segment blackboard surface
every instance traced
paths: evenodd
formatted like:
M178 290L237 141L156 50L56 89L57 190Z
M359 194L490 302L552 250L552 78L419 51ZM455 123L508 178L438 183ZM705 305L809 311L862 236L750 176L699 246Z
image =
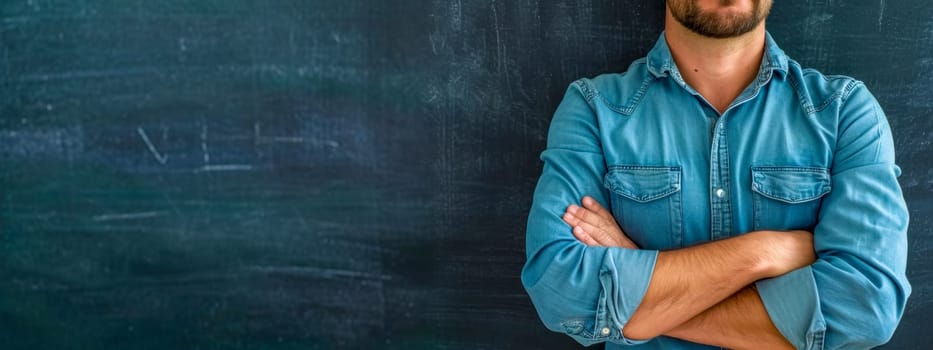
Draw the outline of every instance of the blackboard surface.
M520 284L525 223L550 117L569 82L579 77L622 71L651 47L662 29L663 5L661 1L333 0L300 1L222 0L189 1L96 0L4 0L0 6L0 349L577 349L570 338L544 330ZM784 1L776 3L768 27L784 50L803 64L829 73L850 75L865 81L885 108L894 132L902 184L911 211L909 277L915 287L902 323L887 349L910 349L932 345L933 285L933 118L933 8L924 0L884 1Z

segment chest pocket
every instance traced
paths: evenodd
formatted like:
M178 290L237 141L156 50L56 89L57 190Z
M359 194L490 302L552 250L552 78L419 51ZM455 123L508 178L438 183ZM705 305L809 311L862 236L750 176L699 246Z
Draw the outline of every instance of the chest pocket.
M611 193L611 205L613 214L625 233L642 249L668 249L680 247L683 239L682 230L681 167L654 166L615 165L610 167L604 178L604 185Z
M831 178L827 169L823 168L801 167L771 167L761 166L752 168L752 191L754 192L755 230L788 230L799 229L812 231L817 222L822 197L831 191Z

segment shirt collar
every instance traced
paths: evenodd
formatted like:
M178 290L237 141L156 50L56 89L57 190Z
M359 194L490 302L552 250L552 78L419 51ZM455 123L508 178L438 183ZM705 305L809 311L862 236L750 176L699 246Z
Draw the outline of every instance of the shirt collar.
M653 48L652 48L647 57L647 63L649 71L657 77L672 76L679 80L682 79L670 52L663 31ZM765 55L764 53L758 76L760 77L771 76L771 72L779 72L785 76L788 69L788 58L785 53L781 50L773 39L770 33L766 32Z

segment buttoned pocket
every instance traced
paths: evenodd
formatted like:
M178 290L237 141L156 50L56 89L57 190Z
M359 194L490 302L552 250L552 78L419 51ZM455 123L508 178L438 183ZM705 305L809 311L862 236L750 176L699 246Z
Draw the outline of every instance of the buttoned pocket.
M754 194L755 230L791 230L798 229L812 231L817 222L821 203L821 198L831 191L831 178L828 170L824 168L805 167L769 166L752 167L752 190Z
M681 167L664 166L621 165L610 166L604 178L604 185L611 193L611 208L615 218L623 230L641 249L668 249L681 247L682 239Z

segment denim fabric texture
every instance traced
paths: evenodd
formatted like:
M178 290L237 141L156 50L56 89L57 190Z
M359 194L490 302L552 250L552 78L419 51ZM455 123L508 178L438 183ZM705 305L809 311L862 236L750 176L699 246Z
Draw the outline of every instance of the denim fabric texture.
M702 349L708 347L663 336L643 342L624 337L626 323L641 302L652 275L658 251L675 249L761 230L807 230L813 232L817 263L773 279L755 283L770 317L782 334L799 349L869 348L887 342L900 319L911 290L905 275L908 213L899 184L890 129L882 109L863 83L848 77L823 75L788 58L769 34L758 76L721 115L682 79L662 35L647 57L635 61L625 73L604 75L572 83L552 119L546 149L540 154L544 164L528 219L525 264L521 279L546 328L569 335L584 345L606 343L607 350L630 346L639 349ZM610 209L626 234L642 249L588 247L575 239L561 216L569 204L577 204L588 194Z

